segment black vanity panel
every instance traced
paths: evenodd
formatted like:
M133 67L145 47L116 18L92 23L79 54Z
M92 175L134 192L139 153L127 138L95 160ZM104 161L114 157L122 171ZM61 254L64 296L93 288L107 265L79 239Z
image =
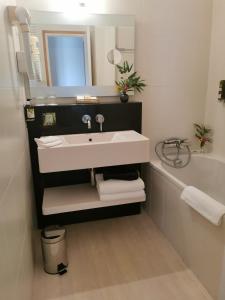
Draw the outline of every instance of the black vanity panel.
M99 132L99 124L95 120L95 116L98 114L103 114L105 121L103 125L103 131L134 130L141 133L141 123L142 105L138 102L122 104L124 103L100 104L89 104L67 105L60 105L36 106L34 107L35 113L35 118L27 123L28 130L37 136L66 134L77 133ZM43 126L43 114L52 112L56 114L56 126ZM87 129L87 124L82 123L82 116L86 114L90 115L92 119L91 124L91 129ZM26 109L30 107L25 105L25 119L26 117Z
M90 175L89 170L81 170L41 174L39 170L37 148L34 138L43 136L85 133L92 132L99 132L99 125L95 120L95 116L100 113L104 115L105 121L103 124L103 131L111 131L134 130L141 133L141 128L142 104L139 102L131 102L126 104L120 103L90 104L54 105L32 106L26 105L24 109L28 132L31 162L33 178L37 215L38 227L41 228L50 224L65 224L79 222L83 220L87 220L99 218L103 218L107 216L114 216L126 215L125 211L127 206L127 214L134 213L138 211L140 204L134 205L124 205L119 208L111 207L103 209L97 209L85 211L81 213L75 212L63 214L47 216L42 216L42 210L43 192L45 187L51 187L55 186L76 184L90 182ZM43 115L47 113L55 113L56 119L56 124L52 126L43 126ZM91 125L91 129L88 129L87 124L83 124L81 119L84 114L88 114L92 117ZM34 118L28 118L27 109L34 108Z

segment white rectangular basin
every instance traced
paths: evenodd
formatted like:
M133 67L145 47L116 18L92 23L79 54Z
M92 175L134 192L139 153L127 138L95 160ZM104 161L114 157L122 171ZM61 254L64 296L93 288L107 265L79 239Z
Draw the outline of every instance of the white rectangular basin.
M149 162L149 139L140 134L135 131L118 131L114 132L94 133L79 134L65 135L57 136L62 139L63 143L60 145L48 148L38 147L39 169L41 173L55 172L62 171L84 169L108 166L138 163Z

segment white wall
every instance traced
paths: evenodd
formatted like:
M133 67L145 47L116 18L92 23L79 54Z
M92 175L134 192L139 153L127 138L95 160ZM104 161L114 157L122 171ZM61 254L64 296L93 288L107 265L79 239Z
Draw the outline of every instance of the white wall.
M204 116L205 100L207 84L209 45L210 37L211 15L211 1L186 1L173 0L169 1L165 1L162 8L162 2L153 1L149 8L150 16L146 17L146 21L142 25L144 34L140 36L139 41L143 46L146 35L148 39L146 46L138 47L137 58L137 62L138 69L147 79L150 84L143 95L144 103L144 113L143 118L144 132L151 138L152 144L152 150L157 141L163 138L173 136L179 136L193 138L193 123L203 121ZM146 55L141 54L143 48L145 48L144 53ZM146 22L149 29L144 28ZM146 57L149 62L146 67Z
M136 46L135 63L136 69L149 84L142 95L136 95L136 100L143 100L143 132L150 137L152 153L156 142L162 138L177 135L192 138L193 132L193 122L203 122L207 85L208 63L211 26L211 0L168 0L164 1L154 0L88 0L89 12L96 13L134 14L136 18ZM0 27L3 32L0 37L4 40L0 49L1 53L0 57L5 71L0 73L1 95L1 104L0 116L2 141L1 147L4 158L2 162L4 171L0 173L1 200L0 204L5 222L0 228L2 238L1 242L3 255L0 255L0 259L7 257L1 262L5 265L4 272L0 271L0 277L1 291L5 292L18 293L23 285L19 283L27 279L26 297L16 297L20 299L28 299L30 279L32 275L30 252L29 227L29 211L27 207L29 200L28 178L27 167L28 156L25 152L25 132L20 102L20 88L17 84L17 80L11 73L15 63L8 55L8 45L3 43L9 38L5 33L5 25ZM59 11L64 9L66 5L73 2L72 0L11 0L11 4L17 3L31 9ZM0 0L1 15L3 13L3 7L7 1ZM20 253L21 259L15 259L15 252ZM7 270L6 265L9 260L12 262ZM8 283L18 287L12 290ZM13 299L10 294L4 299ZM9 273L7 278L5 274L5 269ZM23 197L18 197L21 193Z
M143 132L151 138L152 151L157 140L170 136L182 136L192 138L193 134L193 122L203 122L204 116L204 111L207 83L209 49L211 26L211 5L212 0L170 0L166 1L150 0L94 0L87 0L89 11L95 13L105 13L134 14L136 17L136 70L146 79L148 86L143 94L136 94L136 100L143 100ZM75 1L69 0L62 1L58 0L42 0L38 1L32 0L18 0L18 3L32 9L36 9L43 10L47 9L55 11L65 9L66 5L70 5Z
M211 44L210 63L208 83L207 101L205 119L205 123L209 125L213 129L214 133L213 140L213 152L217 155L225 157L225 137L224 133L225 129L225 105L217 100L218 96L219 84L220 80L225 80L225 34L224 30L225 26L225 0L213 0L213 12L212 31Z
M135 14L137 26L136 37L136 70L147 80L148 86L142 95L137 95L137 99L143 100L143 132L151 138L152 149L156 141L164 137L172 135L192 136L192 122L197 121L202 121L204 114L204 102L206 89L211 13L211 0L170 0L166 1L150 0L88 0L91 13L106 13ZM31 198L29 160L27 149L27 140L22 108L24 97L24 92L21 84L17 77L14 52L11 33L5 12L5 6L18 4L33 9L62 10L69 0L0 0L0 31L1 35L0 60L1 65L0 80L0 178L0 283L1 299L30 299L32 275L31 234ZM223 1L216 1L215 8L221 15L221 23L214 24L214 31L219 25L221 29L218 34L222 39L222 17ZM215 53L221 52L221 58L224 49L217 46Z
M18 299L31 300L31 294L33 270L31 239L31 202L32 200L29 158L27 150L27 141L23 111L24 92L22 86L17 77L17 75L11 30L8 24L7 15L5 9L6 5L15 5L15 0L0 0L0 63L1 67L0 78L0 298L10 300Z

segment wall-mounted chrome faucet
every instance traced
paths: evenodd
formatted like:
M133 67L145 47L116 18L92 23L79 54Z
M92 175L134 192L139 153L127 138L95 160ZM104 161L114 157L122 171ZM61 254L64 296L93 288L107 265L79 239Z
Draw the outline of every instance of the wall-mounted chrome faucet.
M104 116L101 114L97 114L95 118L96 122L100 124L100 132L104 131L103 130Z
M91 129L91 119L90 115L83 115L82 120L82 121L84 124L88 124L88 129Z

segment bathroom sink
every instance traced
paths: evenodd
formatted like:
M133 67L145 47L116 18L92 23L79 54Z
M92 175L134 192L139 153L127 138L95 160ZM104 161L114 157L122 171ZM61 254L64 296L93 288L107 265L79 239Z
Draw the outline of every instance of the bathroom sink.
M122 131L79 134L65 135L57 136L62 140L62 144L54 147L48 148L38 147L39 169L41 173L55 172L62 171L93 168L108 166L138 163L149 162L149 139L133 130L129 131Z

